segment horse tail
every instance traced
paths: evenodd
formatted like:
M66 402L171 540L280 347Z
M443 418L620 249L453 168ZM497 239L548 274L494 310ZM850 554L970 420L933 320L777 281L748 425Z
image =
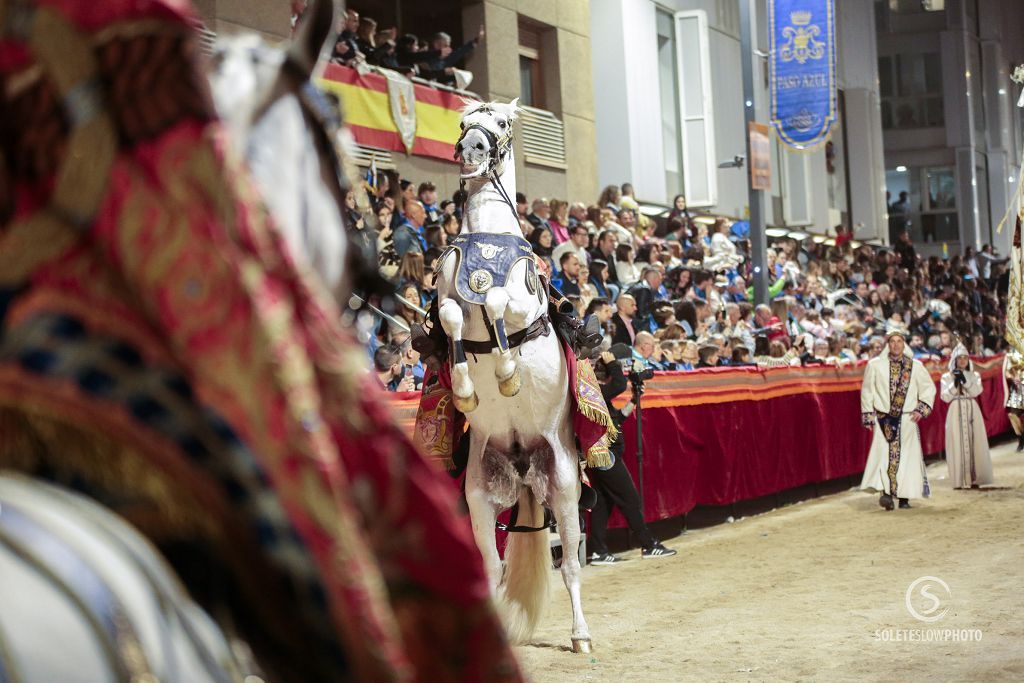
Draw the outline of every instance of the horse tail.
M501 595L501 608L510 639L514 644L526 643L534 633L548 600L549 575L551 560L549 534L544 531L510 533L505 552L506 568ZM529 487L522 487L519 499L519 510L517 524L521 526L540 527L544 522L544 510Z

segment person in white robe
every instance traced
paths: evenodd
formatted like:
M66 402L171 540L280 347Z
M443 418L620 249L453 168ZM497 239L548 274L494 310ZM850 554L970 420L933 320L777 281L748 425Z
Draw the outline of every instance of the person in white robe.
M712 272L721 272L735 269L743 260L743 256L739 254L737 248L728 237L729 223L724 219L720 219L716 222L714 234L711 235L710 254L704 258L704 267Z
M1005 405L1011 425L1018 440L1017 452L1024 452L1024 423L1022 419L1024 415L1024 384L1022 384L1022 375L1024 375L1024 356L1015 349L1011 349L1005 354L1003 368L1003 385Z
M865 370L861 394L862 425L874 432L872 442L860 489L880 492L879 504L887 510L892 510L898 498L900 508L910 508L909 499L926 498L930 495L918 425L919 421L931 413L936 395L936 387L925 367L913 358L902 330L892 330L886 336L887 351L868 362Z
M975 398L983 392L980 374L974 371L967 349L962 343L953 350L950 358L949 371L942 376L940 386L941 399L950 404L946 419L945 434L945 451L950 480L954 489L970 488L992 483L993 477L987 436L980 406Z

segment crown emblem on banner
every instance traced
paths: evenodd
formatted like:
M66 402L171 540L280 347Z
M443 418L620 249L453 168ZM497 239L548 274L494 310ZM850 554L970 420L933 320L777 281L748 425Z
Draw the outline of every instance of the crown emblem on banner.
M809 25L812 18L812 13L809 11L801 10L790 13L790 18L793 25L798 26L804 26Z

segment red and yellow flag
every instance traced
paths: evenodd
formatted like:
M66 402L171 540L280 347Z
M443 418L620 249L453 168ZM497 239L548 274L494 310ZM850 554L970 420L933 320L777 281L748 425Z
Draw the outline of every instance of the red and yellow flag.
M344 104L346 124L359 144L396 151L406 151L399 132L392 118L386 78L376 73L361 75L354 69L333 64L328 64L318 84L321 88L338 96ZM453 148L460 135L459 121L467 99L457 94L417 84L415 88L415 103L408 103L416 108L416 135L412 150L413 154L448 160L452 160Z

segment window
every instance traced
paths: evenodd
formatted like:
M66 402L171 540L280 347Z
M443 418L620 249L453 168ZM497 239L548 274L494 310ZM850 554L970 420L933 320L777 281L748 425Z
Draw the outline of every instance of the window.
M669 198L684 192L683 162L680 124L681 120L679 105L680 100L674 15L659 8L657 12L657 41L663 150L665 163L666 192Z
M700 10L677 12L675 16L675 39L678 68L677 79L678 105L680 113L684 192L690 207L714 206L717 202L717 187L718 173L715 146L715 133L711 78L709 36L706 12Z
M539 79L539 64L537 59L522 55L519 56L519 69L521 82L520 101L520 105L539 107L539 94L537 90Z
M946 0L889 0L889 8L892 13L897 14L912 14L928 12L941 12L945 11Z
M540 58L541 37L539 31L528 25L520 23L519 28L519 48L520 104L540 108L545 108L541 79Z
M942 86L941 59L939 53L928 53L885 56L879 58L879 75L883 129L898 129L940 127L945 124Z
M911 167L899 166L886 172L886 181L889 197L888 201L890 241L894 241L904 230L909 231L914 242L959 242L956 174L953 167Z

